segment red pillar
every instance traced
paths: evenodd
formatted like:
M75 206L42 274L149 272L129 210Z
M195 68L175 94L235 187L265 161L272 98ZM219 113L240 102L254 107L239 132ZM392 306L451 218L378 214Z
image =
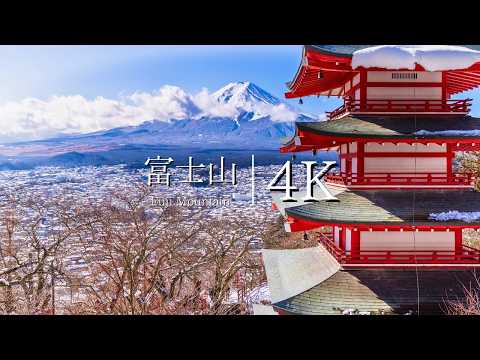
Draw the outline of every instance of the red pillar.
M453 177L453 159L454 157L453 144L448 143L446 146L447 146L447 150L446 148L447 154L446 160L447 162L446 166L447 168L447 175L448 181L452 181Z
M444 70L442 73L442 99L444 104L446 104L446 102L448 99L447 88L447 84L446 73Z
M346 227L344 226L340 226L342 227L339 227L340 232L339 236L339 240L340 248L343 250L347 249L346 248Z
M366 109L367 95L367 73L365 69L360 70L360 106L361 110L365 110Z
M363 182L364 172L364 161L365 147L365 143L363 142L357 142L357 178L359 182Z
M354 257L359 256L360 252L360 230L359 232L358 228L356 232L353 228L351 231L351 251L352 257Z
M455 229L455 251L458 255L459 254L461 253L463 248L462 243L462 229Z

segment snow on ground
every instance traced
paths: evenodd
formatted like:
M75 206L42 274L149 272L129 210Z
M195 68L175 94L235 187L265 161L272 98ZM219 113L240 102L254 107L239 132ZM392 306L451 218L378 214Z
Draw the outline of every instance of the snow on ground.
M467 222L472 222L480 219L480 211L478 212L460 212L455 210L453 211L449 211L438 213L433 213L429 214L429 219L435 220L436 221L440 221L459 220Z
M267 283L265 283L253 289L246 294L246 301L251 304L259 304L263 302L271 303L271 298L270 291ZM238 294L239 295L237 290L232 290L229 295L228 299L225 302L231 304L235 303L239 302Z
M476 136L480 136L480 130L474 129L476 130L448 130L436 131L420 130L415 132L415 135L426 136L430 135L434 135L439 136L439 135L448 136L470 136L474 137Z
M464 69L469 67L480 60L480 52L466 47L459 46L437 45L382 45L358 50L353 53L352 64L352 68L356 68L362 66L366 68L371 67L376 67L390 69L407 69L414 70L417 63L422 66L428 71L438 71L460 69Z
M271 297L269 288L267 283L264 283L264 284L254 289L249 293L248 297L250 302L253 303L258 303L256 304L262 303L262 301L270 303L271 301Z

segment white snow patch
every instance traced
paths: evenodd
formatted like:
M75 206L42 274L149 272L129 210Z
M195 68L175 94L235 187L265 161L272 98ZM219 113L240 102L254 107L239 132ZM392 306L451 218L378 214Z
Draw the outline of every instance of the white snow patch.
M433 213L429 214L429 219L437 221L462 220L460 221L468 222L472 222L480 219L480 211L476 212L461 212L454 210L450 210L452 211L448 211L439 213Z
M270 303L271 301L271 296L269 288L267 283L264 284L254 289L248 294L248 298L251 303L259 303L266 302Z
M473 130L448 130L436 131L420 130L415 132L415 135L427 136L430 135L457 136L480 136L480 129L477 129Z
M380 46L370 47L355 51L352 58L352 68L365 67L365 68L376 67L390 69L394 70L399 69L405 69L414 70L417 63L422 66L428 71L439 71L460 69L464 69L469 67L480 60L480 52L469 48L460 46L438 45L384 45Z

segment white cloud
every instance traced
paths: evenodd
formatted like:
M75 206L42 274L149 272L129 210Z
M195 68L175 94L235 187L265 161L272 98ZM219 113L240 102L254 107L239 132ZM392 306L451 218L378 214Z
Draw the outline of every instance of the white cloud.
M48 138L60 134L86 133L124 126L137 125L145 121L156 119L162 121L170 121L175 119L198 118L202 116L235 117L239 112L237 103L220 103L205 89L194 95L189 94L180 88L174 86L166 85L153 93L137 92L120 98L116 100L99 97L92 100L87 99L80 95L68 96L53 96L45 100L30 98L15 102L8 102L0 105L0 141L5 142ZM254 111L257 118L269 114L274 121L294 121L298 115L295 111L284 104L275 105L260 103L253 104L239 104L243 107L247 106L249 111Z
M208 90L204 88L199 93L194 96L194 101L202 111L199 115L207 115L217 117L236 117L239 112L233 103L220 103L216 101L216 100Z

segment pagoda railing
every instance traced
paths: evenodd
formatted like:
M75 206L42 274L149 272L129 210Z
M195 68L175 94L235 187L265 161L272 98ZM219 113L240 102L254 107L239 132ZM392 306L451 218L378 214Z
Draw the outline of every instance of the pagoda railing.
M340 264L351 264L355 265L366 264L377 264L381 265L394 264L480 264L480 250L462 244L462 250L458 251L430 250L423 249L421 250L390 250L346 251L338 247L335 243L331 233L319 233L318 240L321 245L331 254L335 257Z
M403 100L379 99L362 101L356 100L345 99L344 104L331 112L327 112L328 119L332 120L350 113L391 113L395 114L400 113L410 114L417 113L468 113L472 104L472 99L456 100L425 100L417 99Z
M472 174L465 174L455 173L451 175L448 175L444 173L397 173L367 173L361 176L354 174L329 174L325 177L327 182L345 185L352 185L356 184L361 185L405 185L409 186L414 185L465 185L463 186L473 185L475 179Z

